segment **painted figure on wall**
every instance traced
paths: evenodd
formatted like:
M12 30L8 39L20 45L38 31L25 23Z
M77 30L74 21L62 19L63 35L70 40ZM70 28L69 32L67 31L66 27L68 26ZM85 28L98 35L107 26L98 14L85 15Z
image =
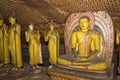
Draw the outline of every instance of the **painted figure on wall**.
M28 43L29 53L30 61L29 59L30 64L33 69L39 68L38 64L42 64L43 63L42 60L41 47L40 38L40 34L38 30L34 30L34 24L32 23L28 26L28 30L25 32L26 40Z
M53 22L51 22L47 25L49 25L50 29L47 34L45 32L44 34L44 38L47 43L48 40L48 46L49 56L49 60L50 64L56 64L57 63L57 59L59 55L59 33L54 29L55 25Z
M10 57L8 47L8 26L7 26L4 24L2 16L0 14L0 61L2 62L3 66L8 65L10 62Z
M93 70L106 70L108 66L107 63L100 58L96 56L99 54L100 50L100 46L101 34L97 31L93 29L90 29L89 27L91 23L90 24L90 19L86 16L82 16L79 20L79 22L80 30L79 30L72 32L71 39L72 54L63 55L58 58L58 63L64 65L68 66L69 67L82 69ZM76 45L78 45L78 51L76 51Z
M17 23L16 22L16 18L14 16L10 16L9 19L9 23L11 24L9 28L9 46L11 58L11 63L13 64L13 68L10 70L15 71L21 70L23 66L22 59L21 44L21 26Z

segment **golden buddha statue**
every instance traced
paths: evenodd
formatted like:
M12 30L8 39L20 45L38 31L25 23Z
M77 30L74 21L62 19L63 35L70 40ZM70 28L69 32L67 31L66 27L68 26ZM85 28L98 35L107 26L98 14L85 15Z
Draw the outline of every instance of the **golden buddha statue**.
M14 16L10 16L9 19L10 24L11 24L9 28L9 37L8 35L9 39L9 46L11 58L11 63L12 63L14 67L10 70L15 71L16 71L20 70L23 66L22 59L21 44L21 26L20 25L16 23L16 18Z
M0 61L2 61L3 65L4 66L9 64L10 63L10 59L8 47L8 26L7 26L3 23L3 19L1 15L0 16Z
M48 72L48 73L52 79L58 79L77 80L115 80L114 71L114 64L112 61L113 57L114 41L114 30L112 20L108 13L104 11L99 11L95 12L85 12L81 13L81 12L72 13L67 20L65 24L64 33L65 54L66 55L61 55L57 58L57 62L56 64L49 67Z
M44 33L44 38L47 43L48 40L48 46L49 56L49 60L50 64L56 64L58 56L59 56L59 35L57 31L55 30L54 29L55 24L52 22L51 22L47 25L49 25L50 29L48 33L46 33L48 34Z
M35 30L34 29L34 24L31 23L28 27L29 28L25 33L26 37L26 41L30 44L28 44L29 51L30 61L29 61L31 66L33 69L38 68L39 68L38 64L42 63L41 49L39 47L41 47L40 39L40 35L39 31ZM38 50L40 49L40 51Z
M86 16L84 16L80 18L79 21L80 30L79 30L72 32L71 39L72 54L63 55L58 58L58 64L64 65L68 67L80 69L89 70L95 70L99 71L106 70L108 66L107 63L97 56L100 51L100 44L101 44L100 42L101 34L97 31L93 29L89 29L90 23L89 19L90 20L87 16ZM76 45L78 45L78 51L76 51Z

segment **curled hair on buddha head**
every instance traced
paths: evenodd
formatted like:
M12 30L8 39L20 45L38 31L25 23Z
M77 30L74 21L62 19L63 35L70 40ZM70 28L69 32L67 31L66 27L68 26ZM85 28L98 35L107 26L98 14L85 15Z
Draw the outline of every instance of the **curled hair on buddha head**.
M87 18L89 22L90 20L88 16L82 16L82 18L81 16L79 20L86 18Z

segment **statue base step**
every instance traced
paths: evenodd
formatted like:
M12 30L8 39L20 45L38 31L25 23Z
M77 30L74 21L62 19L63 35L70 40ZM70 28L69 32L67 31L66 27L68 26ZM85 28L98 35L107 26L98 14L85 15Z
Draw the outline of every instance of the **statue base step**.
M75 69L64 68L57 65L54 66L52 66L48 71L48 73L52 79L53 80L59 80L63 79L67 80L65 79L72 80L115 80L113 79L113 75L114 73L112 71L112 69L108 69L111 71L105 74L103 73L97 73L84 71L74 70Z
M120 74L120 68L118 68L118 74Z
M10 64L8 65L4 65L0 66L0 73L3 72L8 72L6 71L10 69Z
M30 67L28 64L24 63L23 69L22 67L21 69L17 71L13 71L10 69L6 72L8 72L7 76L8 78L17 79L21 78L25 76L29 73Z
M39 75L43 72L41 67L34 69L31 68L29 73L29 77L30 75L31 77Z

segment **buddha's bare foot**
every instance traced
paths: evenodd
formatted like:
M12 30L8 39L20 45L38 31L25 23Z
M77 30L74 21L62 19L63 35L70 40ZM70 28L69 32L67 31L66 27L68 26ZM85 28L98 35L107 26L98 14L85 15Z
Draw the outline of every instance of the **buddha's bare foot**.
M18 67L17 69L16 67L14 71L18 71Z
M14 67L10 70L15 71L16 67Z
M16 67L14 67L10 69L7 71L10 73L12 73L16 71Z
M10 64L2 64L1 66L0 64L0 68L5 68L10 66Z
M10 64L4 64L4 67L6 67L10 66Z
M13 72L17 72L22 70L23 68L20 67L20 68L13 67L11 70Z
M37 67L33 66L32 65L32 69L35 69Z
M52 65L51 64L48 68L48 70L52 68L54 66Z
M17 68L16 69L17 73L18 72L23 70L23 68L21 67Z
M0 63L0 67L4 65L3 63Z
M36 66L36 68L40 68L40 66Z

